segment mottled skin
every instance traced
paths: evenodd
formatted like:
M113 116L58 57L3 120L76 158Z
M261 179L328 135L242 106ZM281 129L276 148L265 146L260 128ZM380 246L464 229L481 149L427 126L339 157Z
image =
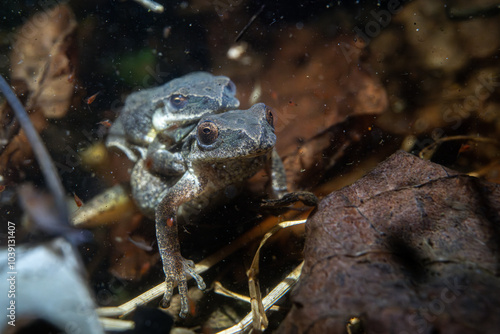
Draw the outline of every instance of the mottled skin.
M145 158L148 147L160 133L162 137L162 152L155 152L150 149L150 159L153 163L152 169L160 173L169 174L179 174L185 171L175 169L180 167L175 161L178 158L170 155L170 147L180 142L193 128L198 120L206 113L219 113L237 108L240 102L235 98L236 88L233 82L225 76L215 76L206 72L194 72L170 81L164 85L136 92L129 95L122 111L111 127L106 143L107 147L115 147L122 151L134 162L139 158ZM170 159L175 160L172 164L157 164L158 160L169 161Z
M182 147L179 153L187 171L182 176L168 176L150 173L146 159L139 160L132 173L131 183L133 195L139 207L147 214L155 217L157 239L166 278L166 290L161 304L168 306L176 282L178 283L181 300L181 317L188 313L186 274L191 275L197 282L199 288L204 290L205 286L202 278L194 271L192 261L182 258L178 237L178 220L182 207L194 203L208 203L205 199L233 184L241 182L251 177L259 170L266 166L271 171L270 175L279 176L272 184L275 195L279 196L286 192L283 166L280 159L274 152L275 138L272 113L268 107L261 103L247 110L236 110L217 115L207 115L202 118L194 130L184 139Z

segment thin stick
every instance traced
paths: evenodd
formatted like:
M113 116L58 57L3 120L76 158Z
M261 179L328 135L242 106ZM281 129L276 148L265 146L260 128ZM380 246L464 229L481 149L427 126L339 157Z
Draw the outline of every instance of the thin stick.
M69 226L69 218L68 211L65 200L65 193L56 168L52 161L48 152L39 135L35 129L27 113L21 103L4 78L0 74L0 88L15 114L18 119L20 124L26 135L46 181L47 185L55 199L58 215L59 223L63 225Z
M498 147L500 146L500 143L494 139L488 138L471 136L463 135L459 135L453 136L448 137L440 138L438 140L422 149L419 153L419 156L421 159L430 160L440 145L445 142L452 141L457 141L464 140L476 142L481 143L487 143L492 144Z
M217 281L213 283L214 292L216 293L223 296L245 302L251 304L251 298L247 296L239 294L230 290L226 288L218 281ZM279 310L279 306L273 305L270 309L270 310L277 311Z
M133 330L136 324L132 321L106 318L99 318L99 320L104 330L109 331L118 331Z
M262 300L264 309L266 311L278 300L285 294L290 290L297 281L300 276L301 271L303 266L303 262L298 266L281 282ZM216 334L229 334L242 333L246 331L250 326L252 322L252 312L250 312L237 324L225 330L219 332Z
M249 295L251 299L251 306L253 317L253 324L254 330L258 332L266 329L268 325L268 320L263 305L258 277L259 271L259 266L260 252L263 246L271 236L275 234L278 231L285 228L301 224L305 224L305 220L296 220L294 221L286 221L279 224L274 227L268 232L265 235L262 239L260 244L254 256L251 266L247 272L249 289Z
M235 43L239 41L240 40L242 36L250 26L260 14L263 10L265 6L266 5L262 5L258 11L251 17L249 21L238 35L235 39Z

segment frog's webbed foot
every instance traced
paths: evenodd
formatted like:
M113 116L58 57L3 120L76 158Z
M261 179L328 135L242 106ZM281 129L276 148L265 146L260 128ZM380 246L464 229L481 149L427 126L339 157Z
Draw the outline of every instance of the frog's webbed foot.
M165 308L169 307L171 298L173 294L173 290L176 282L178 284L178 288L181 301L181 308L179 316L183 318L187 315L189 309L187 295L188 292L186 275L190 275L195 279L200 290L204 290L206 286L202 278L194 269L194 262L183 258L180 253L172 254L167 254L163 253L162 255L164 262L164 271L166 278L166 289L160 305Z

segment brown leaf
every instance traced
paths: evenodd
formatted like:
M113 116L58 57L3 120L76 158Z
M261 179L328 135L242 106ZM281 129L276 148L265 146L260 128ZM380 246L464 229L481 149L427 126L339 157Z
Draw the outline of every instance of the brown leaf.
M12 181L21 175L25 166L30 165L33 161L33 155L31 147L23 129L19 129L19 132L9 141L7 145L3 146L3 150L0 150L0 174L5 178L4 181ZM46 120L42 112L36 111L30 113L30 118L35 128L38 132L42 131L46 125ZM8 111L11 113L10 108L6 108L1 111ZM6 129L6 124L3 124L3 128Z
M312 29L305 28L301 30L291 29L283 33L283 37L273 56L273 61L261 75L265 78L262 82L262 101L274 108L275 118L275 131L278 137L276 148L284 162L289 190L310 189L319 181L354 142L358 142L373 124L374 116L383 113L388 107L387 93L377 77L360 59L365 50L354 42L353 36L316 36ZM349 116L351 121L345 122Z
M75 41L74 34L77 24L73 13L69 7L65 5L55 6L52 10L39 12L23 25L16 34L11 56L12 72L11 78L13 85L19 85L19 81L25 85L30 94L27 104L27 110L36 105L40 107L46 117L51 118L60 118L66 114L74 89L74 82L68 79L75 73Z
M292 298L294 306L279 330L283 333L345 333L349 318L360 317L365 333L494 333L500 326L499 232L500 186L456 173L441 166L421 160L404 152L397 152L373 171L353 185L333 193L323 200L314 216L307 222L306 231L305 263L301 278Z
M363 138L363 134L369 132L368 129L373 126L374 117L361 115L352 117L345 121L338 124L333 125L328 129L320 133L301 144L295 152L283 157L283 163L285 168L288 187L289 190L306 189L310 189L320 181L324 176L344 155L345 151Z
M291 29L282 35L287 36L276 49L271 67L263 73L262 92L274 92L270 94L263 94L262 101L274 108L277 116L275 127L278 138L277 149L281 156L288 155L295 151L299 140L306 141L334 125L344 121L349 116L381 113L387 109L388 101L386 92L375 74L371 73L367 65L362 63L360 58L364 50L355 45L353 36L342 36L334 38L330 36L316 36L314 31L305 28L301 30Z
M110 231L112 250L110 256L110 261L112 264L110 271L116 276L128 280L138 280L144 275L156 264L159 259L159 252L150 250L150 241L146 241L145 237L138 235L130 236L133 230L138 230L142 215L137 215L131 219L113 225Z
M75 29L77 25L74 15L68 6L61 5L55 7L51 10L37 13L19 29L15 36L11 58L11 84L19 97L24 101L35 129L39 132L43 131L47 125L47 118L61 118L66 114L75 90L75 83L73 79L75 71L76 57ZM0 133L2 144L0 151L0 175L11 181L17 178L25 165L33 161L31 148L23 131L19 129L19 124L13 118L13 113L5 103L0 110L0 125L2 129Z

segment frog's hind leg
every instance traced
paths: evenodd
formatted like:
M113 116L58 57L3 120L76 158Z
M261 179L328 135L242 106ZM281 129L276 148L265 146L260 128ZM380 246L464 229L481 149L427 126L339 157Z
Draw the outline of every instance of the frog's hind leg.
M203 185L194 177L187 172L165 195L157 207L155 217L157 238L159 250L162 260L165 277L166 289L161 304L164 307L168 307L172 296L175 283L177 283L181 300L181 307L180 316L185 317L188 311L187 288L187 282L186 275L192 276L196 281L199 289L203 290L206 286L201 276L195 271L193 262L182 257L180 250L180 246L178 236L178 229L177 212L179 207L184 203L200 195L203 191Z

